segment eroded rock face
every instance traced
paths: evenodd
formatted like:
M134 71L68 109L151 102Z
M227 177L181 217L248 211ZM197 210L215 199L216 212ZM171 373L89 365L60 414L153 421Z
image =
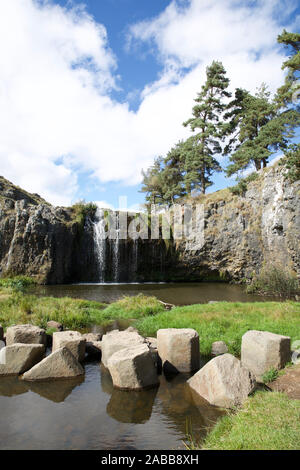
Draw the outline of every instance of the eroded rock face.
M108 367L108 360L115 352L146 343L146 340L136 332L124 331L119 331L115 330L110 332L103 336L101 344L102 354L102 362L105 367Z
M1 350L0 363L0 376L18 375L32 368L36 364L43 359L45 353L45 349L44 345L40 344L25 344L18 343L11 345L7 346Z
M291 349L290 338L285 336L263 331L250 330L242 336L241 357L242 364L250 370L255 376L257 381L262 381L263 374L272 368L279 369L283 368L287 362L289 362L291 358Z
M43 344L45 347L47 344L47 338L45 330L33 325L29 324L23 325L18 325L7 328L6 333L6 344L7 346L11 345L15 343L34 344Z
M68 348L69 350L78 361L81 362L85 359L86 345L86 339L82 337L80 333L76 331L63 331L61 332L54 332L53 335L52 351L55 352L55 351L64 347Z
M242 404L253 390L254 391L256 384L255 379L249 370L242 366L241 362L236 358L230 354L224 354L211 360L192 377L188 380L188 384L201 396L207 400L210 404L221 407L228 408L232 408Z
M186 329L169 328L167 329L160 329L157 333L157 342L158 354L162 362L163 369L169 372L189 372L197 370L199 367L200 362L199 341L199 335L195 330L186 328Z
M64 347L59 349L52 353L25 373L23 374L22 379L26 381L41 381L55 379L59 379L75 377L80 376L84 374L84 369L69 350L68 348Z
M116 388L127 390L139 390L153 387L158 385L158 378L156 368L155 368L149 347L145 344L140 344L140 345L129 347L130 348L120 350L111 355L108 361L108 368L112 378L113 384Z

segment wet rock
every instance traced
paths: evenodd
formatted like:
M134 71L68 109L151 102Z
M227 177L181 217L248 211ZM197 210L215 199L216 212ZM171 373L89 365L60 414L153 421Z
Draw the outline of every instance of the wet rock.
M8 327L6 331L6 345L8 346L16 343L33 344L43 344L45 347L47 343L47 339L45 330L33 325L29 324L25 324L23 325L19 325Z
M114 387L124 390L140 390L153 387L159 384L156 368L155 368L150 351L146 343L120 350L114 353L108 360L108 368L111 375Z
M210 361L192 377L188 381L189 386L211 404L219 407L230 408L240 405L245 401L250 393L255 390L256 384L255 379L249 370L242 366L241 361L230 354L225 354L215 358Z
M212 348L211 352L212 356L216 356L228 353L228 348L225 342L223 341L217 341L212 344Z
M15 344L7 346L1 350L0 363L0 376L18 375L23 373L32 368L36 364L43 359L45 353L45 349L44 345L40 344L27 344L15 343Z
M27 372L23 374L22 379L26 381L39 381L64 378L75 377L80 376L84 374L84 369L67 347L63 347L57 350L56 350L40 362L33 367Z
M199 335L194 329L181 329L169 328L167 329L160 329L157 333L157 338L158 354L161 359L163 368L166 371L177 373L178 372L188 372L196 370L199 368L200 361L199 344Z
M288 337L269 332L252 330L244 334L242 338L241 355L242 364L250 370L255 376L257 381L262 381L263 374L272 368L279 369L283 368L287 362L289 362L291 358L291 353L290 338Z
M63 331L63 325L61 323L54 321L51 321L47 322L47 328L50 329L55 329L57 331Z
M111 356L116 352L120 350L146 343L146 340L136 332L114 330L110 332L103 336L101 345L102 353L102 362L105 367L108 367L108 361Z
M76 331L65 331L61 332L53 332L53 341L52 350L53 352L63 347L67 347L73 355L79 362L83 361L85 357L86 345L86 339L82 337L80 333Z

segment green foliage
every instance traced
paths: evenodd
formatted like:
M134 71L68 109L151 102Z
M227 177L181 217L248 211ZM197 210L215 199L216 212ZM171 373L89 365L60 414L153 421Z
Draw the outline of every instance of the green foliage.
M285 302L256 302L242 303L220 302L216 304L203 304L180 307L176 307L169 311L165 311L154 316L144 318L137 321L135 325L141 333L146 336L155 336L158 329L163 328L193 328L199 333L201 355L210 356L212 343L220 340L225 341L231 354L240 355L241 341L243 334L252 329L267 331L292 337L292 341L300 338L300 304L296 302L288 301Z
M76 223L77 222L82 228L85 222L85 221L87 217L93 218L97 209L97 205L96 204L92 202L86 203L86 202L82 200L74 204L71 209L72 209Z
M103 312L103 316L107 319L138 319L143 317L155 315L164 311L164 307L155 297L151 297L140 294L136 296L125 296L120 300L109 305Z
M289 52L289 58L282 64L282 69L286 71L285 83L277 90L276 101L279 107L286 107L292 102L294 94L299 94L300 90L300 85L298 81L299 77L300 65L300 33L293 33L283 30L282 34L277 38L278 43L283 44Z
M285 166L285 167L288 171L287 172L287 178L292 182L299 181L300 179L300 144L291 144L289 147L288 151L285 153L285 157L281 160L280 160L279 164Z
M206 69L206 82L195 100L196 104L193 109L192 114L192 118L184 122L184 126L189 126L194 134L186 142L185 181L188 193L193 189L199 189L203 195L206 191L206 188L212 184L211 176L214 172L223 170L213 155L220 154L222 150L220 142L224 136L224 131L223 124L220 118L226 107L223 99L232 96L227 90L229 84L229 80L226 76L226 72L221 62L213 61L211 65Z
M258 293L268 295L273 295L287 298L291 298L296 295L299 291L300 286L295 273L294 273L286 267L277 263L273 263L264 266L258 275L253 277L251 284L246 289L248 293Z
M212 431L205 440L201 448L211 450L300 450L300 400L295 400L288 398L285 394L277 392L258 392L253 396L248 398L241 409L238 413L230 412L226 416L221 418Z
M254 164L257 171L266 166L271 154L280 149L285 149L289 138L293 137L293 129L297 123L298 116L291 112L279 114L274 102L270 100L270 94L265 84L262 84L255 95L251 95L249 92L240 89L236 90L235 98L228 106L228 111L224 118L229 119L229 123L227 127L227 132L234 135L230 140L224 151L225 154L232 152L229 159L231 162L226 171L228 176L239 172Z
M20 276L16 276L5 278L0 278L0 287L8 289L15 291L24 291L29 287L37 283L35 281L33 278L26 276L18 275Z
M270 368L268 371L263 374L262 379L263 383L267 384L268 383L272 382L277 379L278 375L278 370L274 368Z
M229 191L233 194L236 195L240 195L240 196L245 194L248 188L248 183L257 180L258 176L258 174L256 173L251 173L250 175L245 178L241 178L238 183L238 184L232 187L229 187Z

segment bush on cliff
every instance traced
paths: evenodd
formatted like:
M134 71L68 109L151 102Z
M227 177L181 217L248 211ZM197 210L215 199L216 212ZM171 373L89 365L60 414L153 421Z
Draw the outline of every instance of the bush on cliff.
M248 293L257 293L267 295L271 295L288 298L291 298L299 293L300 289L296 274L287 268L282 266L283 265L273 263L263 267L258 275L253 277L250 285L246 289Z

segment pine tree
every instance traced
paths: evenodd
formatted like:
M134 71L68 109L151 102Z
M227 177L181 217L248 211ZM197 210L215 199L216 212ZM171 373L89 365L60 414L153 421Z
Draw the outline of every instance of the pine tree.
M163 183L164 189L164 198L165 202L169 205L174 204L178 198L183 197L186 193L184 186L183 168L184 152L184 142L181 141L174 146L168 153L164 160L164 168L162 176Z
M146 193L146 201L150 204L162 204L164 201L164 187L162 175L163 171L163 158L158 156L155 160L153 165L149 167L146 171L142 170L142 174L143 178L142 185L140 192Z
M282 69L287 71L284 85L277 90L276 100L279 107L284 107L293 101L293 97L300 94L299 74L297 78L297 72L299 73L300 69L300 33L291 33L283 30L282 34L277 37L278 43L284 44L289 51L290 54L288 59L282 64Z
M207 79L200 92L195 100L196 104L193 108L192 115L194 116L185 122L183 126L189 126L194 133L192 137L187 140L185 147L186 152L185 171L186 172L185 179L186 187L188 191L194 186L199 187L202 193L205 194L206 188L212 184L211 177L215 171L222 171L221 166L213 156L222 153L220 142L224 135L223 124L220 119L226 107L223 99L232 96L227 90L229 84L229 80L226 76L226 72L221 62L215 61L206 69Z
M294 133L294 129L298 121L298 115L294 112L279 112L277 104L270 100L270 94L265 84L262 84L254 96L244 90L236 90L236 95L235 100L228 105L228 112L225 117L231 119L227 127L227 131L235 132L235 135L230 140L224 151L226 153L232 152L230 156L230 160L231 164L227 167L226 172L228 176L241 171L254 164L257 171L266 166L272 153L281 150L285 150L288 146L289 139L293 137Z

